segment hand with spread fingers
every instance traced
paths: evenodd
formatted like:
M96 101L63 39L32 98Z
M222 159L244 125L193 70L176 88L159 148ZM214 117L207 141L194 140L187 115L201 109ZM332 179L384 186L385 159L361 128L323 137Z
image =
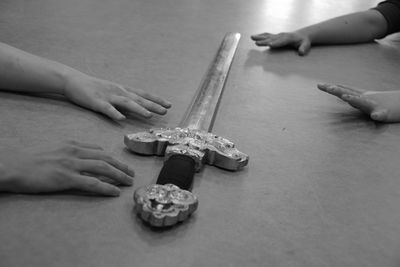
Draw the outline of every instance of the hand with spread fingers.
M134 173L129 167L112 157L101 148L95 145L75 142L70 142L60 145L56 149L34 152L29 151L5 153L0 154L0 192L29 193L44 193L61 191L73 189L108 196L118 196L121 190L114 184L128 186L132 186Z
M81 106L103 114L115 120L121 120L127 118L120 112L122 110L127 113L133 113L148 119L154 114L164 115L171 106L169 102L161 98L145 92L141 90L135 90L110 81L100 79L83 74L78 74L68 79L64 89L64 95L72 102Z
M369 115L374 120L381 122L389 123L400 122L400 91L367 91L340 85L318 84L320 90L336 96L355 108Z
M299 32L285 32L276 34L267 33L263 33L250 36L257 46L268 46L272 48L289 47L293 47L298 50L298 54L302 56L307 54L311 47L311 42L308 36L303 34Z

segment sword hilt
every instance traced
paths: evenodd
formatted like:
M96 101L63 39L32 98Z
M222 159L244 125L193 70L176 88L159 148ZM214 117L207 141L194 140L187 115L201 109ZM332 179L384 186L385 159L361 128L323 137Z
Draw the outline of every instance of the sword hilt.
M195 170L195 161L190 157L183 155L176 154L169 157L164 163L164 165L160 173L156 183L162 185L169 184L173 184L184 190L190 190L192 186Z
M226 139L207 132L190 129L174 128L175 129L168 128L164 129L152 129L147 132L143 132L131 134L125 136L125 143L129 150L138 154L166 156L167 158L161 171L156 184L139 188L135 192L134 196L136 211L141 218L152 226L159 227L170 226L186 219L197 209L198 203L197 197L189 191L191 189L195 172L200 170L204 164L214 165L221 168L233 171L239 170L248 164L249 156L237 150L234 144Z

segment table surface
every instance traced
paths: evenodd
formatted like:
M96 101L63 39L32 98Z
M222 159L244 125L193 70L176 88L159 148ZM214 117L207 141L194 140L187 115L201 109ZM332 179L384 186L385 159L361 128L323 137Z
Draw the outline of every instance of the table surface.
M0 40L35 54L65 63L84 72L155 93L170 100L174 106L166 116L157 116L148 121L133 118L120 123L115 123L100 115L76 106L62 99L45 98L0 92L0 149L18 149L71 140L100 144L120 160L131 165L137 173L134 186L124 188L119 198L107 198L63 193L46 195L0 194L0 266L282 266L400 266L400 179L399 174L400 124L377 124L336 98L319 91L315 85L320 82L339 83L374 90L397 90L399 85L400 53L398 37L393 36L373 44L315 47L307 57L300 57L292 50L271 50L256 47L250 39L251 34L267 31L272 32L288 31L335 16L375 6L378 1L354 0L321 1L283 0L69 0L1 0L0 5ZM175 126L180 120L223 36L228 31L241 32L242 38L227 83L213 131L234 141L240 150L250 155L249 166L236 174L209 166L195 177L194 191L199 197L199 209L188 221L165 231L155 231L144 225L133 213L133 191L138 187L154 182L163 163L162 157L141 157L125 151L123 141L123 135L156 127Z

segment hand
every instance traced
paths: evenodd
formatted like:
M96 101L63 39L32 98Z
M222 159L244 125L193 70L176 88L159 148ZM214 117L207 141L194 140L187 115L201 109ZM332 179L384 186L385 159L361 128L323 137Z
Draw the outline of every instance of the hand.
M103 177L118 184L131 186L133 181L134 172L129 167L110 156L99 147L95 145L74 142L70 142L50 151L43 151L30 153L27 151L11 153L5 153L0 156L0 191L22 193L42 193L60 191L72 189L85 191L108 196L118 196L121 190L116 186L98 179L99 177Z
M400 122L400 91L366 91L339 85L318 84L318 88L323 91L338 97L355 108L369 115L374 120L382 122Z
M171 106L169 102L161 98L139 90L135 90L115 83L83 74L78 74L69 78L65 86L64 94L68 99L76 104L103 114L115 120L122 120L126 118L117 108L122 109L129 113L135 113L146 118L150 118L153 113L164 115Z
M287 32L289 33L283 32L285 33L274 34L268 33L264 33L256 35L251 36L251 39L254 40L257 46L268 46L272 48L277 48L289 46L293 47L298 50L299 55L303 56L307 54L311 47L311 42L309 38L305 35L299 32Z

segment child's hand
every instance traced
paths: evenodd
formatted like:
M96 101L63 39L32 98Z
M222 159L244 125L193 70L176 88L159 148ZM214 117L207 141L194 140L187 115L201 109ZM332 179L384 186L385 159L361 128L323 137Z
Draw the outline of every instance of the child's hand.
M30 153L26 150L19 153L5 153L0 156L0 191L6 192L27 193L42 193L59 191L72 189L85 191L108 196L117 196L121 193L119 188L109 183L101 181L95 177L103 177L118 184L131 186L133 181L134 172L126 165L118 161L109 155L96 145L84 144L75 142L71 142L63 145L53 150Z
M277 48L282 47L289 46L293 47L298 50L299 55L306 55L309 51L311 47L311 42L309 38L305 35L298 32L287 32L289 33L284 32L284 33L275 34L265 33L260 34L251 36L251 39L254 40L257 46L268 46L272 48Z
M125 117L120 111L121 109L129 113L134 113L149 119L153 113L164 115L171 106L169 102L161 98L139 90L135 90L115 83L83 74L79 74L71 77L65 85L64 94L69 100L81 106L104 114L112 119L117 120L125 119Z
M374 120L382 122L400 122L400 91L366 91L339 85L318 84L318 88L323 91L338 97L355 108L358 109L367 114Z

